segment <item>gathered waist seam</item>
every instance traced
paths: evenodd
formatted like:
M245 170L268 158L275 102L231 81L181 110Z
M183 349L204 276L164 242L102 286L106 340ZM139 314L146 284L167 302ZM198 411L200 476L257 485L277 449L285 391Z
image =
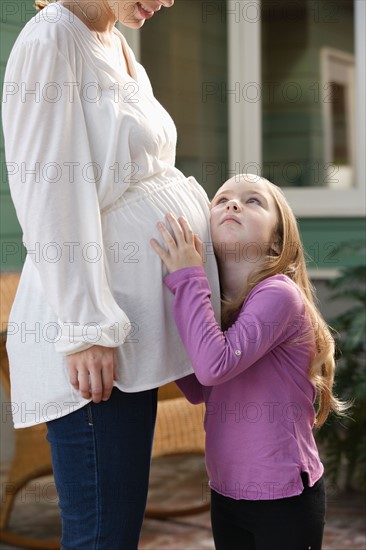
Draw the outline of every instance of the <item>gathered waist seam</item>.
M141 187L135 187L138 192L137 196L126 197L126 194L128 194L129 189L134 189L133 187L128 189L111 205L104 208L100 210L101 215L105 215L110 213L126 205L146 199L146 198L159 192L163 189L163 190L168 189L178 184L182 185L182 184L186 185L189 180L188 178L182 179L182 177L159 184L154 184L151 189L148 190Z

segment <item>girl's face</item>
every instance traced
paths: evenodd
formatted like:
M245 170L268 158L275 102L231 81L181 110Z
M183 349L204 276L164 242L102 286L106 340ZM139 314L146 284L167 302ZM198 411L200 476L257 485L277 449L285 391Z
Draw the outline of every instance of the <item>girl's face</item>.
M258 177L251 178L240 176L236 176L227 181L217 192L211 204L211 215L210 219L212 240L214 244L215 253L219 259L225 260L236 256L236 252L240 249L240 258L246 259L243 253L243 247L253 247L253 252L262 256L267 255L272 248L276 252L276 246L274 242L274 231L278 222L277 208L266 181Z
M174 4L174 0L143 0L139 1L135 0L107 0L110 7L119 21L124 25L130 28L136 29L142 27L146 19L151 19L157 11L158 11L163 7L170 7Z

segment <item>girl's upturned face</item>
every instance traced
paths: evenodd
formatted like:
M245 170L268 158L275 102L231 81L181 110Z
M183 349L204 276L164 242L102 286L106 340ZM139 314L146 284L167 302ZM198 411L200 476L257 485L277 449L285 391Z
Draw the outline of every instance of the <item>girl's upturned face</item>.
M274 242L274 232L278 222L277 208L266 181L258 177L251 177L235 176L226 182L217 192L211 204L211 213L210 220L212 240L217 257L224 261L230 258L236 261L240 258L256 255L257 257L267 255L272 248L276 252L276 246ZM243 255L243 249L253 248L252 254ZM240 252L239 257L236 252Z
M107 0L116 17L122 24L130 28L136 29L142 27L146 19L151 19L157 11L159 11L163 6L167 8L173 6L175 0L143 0L139 1L135 0Z

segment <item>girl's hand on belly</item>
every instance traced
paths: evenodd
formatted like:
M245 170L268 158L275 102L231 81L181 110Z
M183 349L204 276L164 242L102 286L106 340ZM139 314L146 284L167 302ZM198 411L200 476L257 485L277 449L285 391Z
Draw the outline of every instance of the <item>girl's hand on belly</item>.
M105 401L109 399L113 388L113 381L117 380L117 376L115 354L115 348L111 348L95 345L87 349L67 356L67 361L71 385L77 390L79 390L82 397L86 399L92 398L93 402L98 403L102 400Z
M155 239L151 239L150 243L165 265L170 273L186 267L199 266L203 266L203 247L202 242L197 235L193 233L192 229L187 220L182 217L178 219L170 213L166 216L173 230L174 238L170 233L164 223L158 222L158 228L167 246L167 250L162 248Z

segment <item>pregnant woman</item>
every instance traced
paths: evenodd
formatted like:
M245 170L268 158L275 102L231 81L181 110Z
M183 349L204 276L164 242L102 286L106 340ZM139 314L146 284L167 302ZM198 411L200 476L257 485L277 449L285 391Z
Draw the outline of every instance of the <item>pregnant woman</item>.
M174 167L176 139L175 124L153 95L149 79L120 32L114 26L117 20L135 30L162 8L172 7L174 0L93 0L63 0L49 4L38 1L39 12L22 30L9 57L5 77L3 111L5 147L11 193L23 232L27 255L9 322L8 346L15 428L22 428L46 421L63 525L62 549L136 550L146 501L158 386L192 373L190 362L181 343L171 314L172 297L161 281L166 272L149 243L152 232L162 241L155 224L169 211L186 218L203 241L210 241L208 199L194 178L187 178ZM213 292L213 306L219 315L219 289L214 255L208 255L205 267Z

